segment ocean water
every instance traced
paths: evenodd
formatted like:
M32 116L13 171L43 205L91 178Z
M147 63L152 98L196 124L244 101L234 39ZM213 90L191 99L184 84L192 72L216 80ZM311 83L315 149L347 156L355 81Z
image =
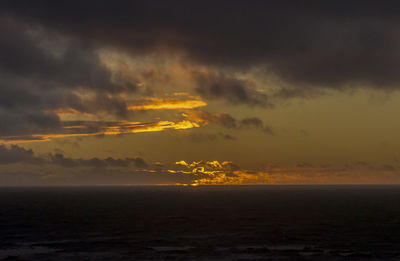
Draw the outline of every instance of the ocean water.
M117 187L40 187L0 188L0 260L400 260L400 186L202 186L198 187L164 186L151 187L123 186Z

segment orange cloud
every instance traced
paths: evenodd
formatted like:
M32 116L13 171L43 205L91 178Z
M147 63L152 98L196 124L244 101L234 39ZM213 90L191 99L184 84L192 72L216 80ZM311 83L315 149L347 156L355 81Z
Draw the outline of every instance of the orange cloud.
M173 98L161 99L163 98L148 98L140 104L134 105L135 104L129 105L128 106L128 110L167 110L188 109L192 109L206 106L208 104L199 98L191 96L192 99L184 100Z
M190 182L186 183L177 183L176 185L253 185L271 184L278 185L301 184L391 184L398 174L398 167L378 166L361 166L357 165L345 166L299 166L275 167L271 167L261 170L252 170L240 169L231 162L207 161L202 161L190 163L183 161L177 161L175 165L184 167L184 170L170 170L169 173L177 173L191 177Z
M88 121L74 122L64 122L64 125L62 129L53 133L40 133L27 136L17 136L1 137L0 140L5 143L16 143L40 141L47 141L55 138L59 138L83 136L106 135L128 134L146 132L156 132L170 129L179 130L199 127L198 123L191 122L187 120L176 122L169 121L149 122L145 123L137 122L120 121L114 122Z
M224 161L220 162L216 160L212 161L193 161L192 163L188 163L182 160L175 162L175 165L184 167L187 170L168 170L168 172L173 173L177 173L186 174L194 176L193 180L191 181L190 185L221 185L244 184L270 184L271 180L269 174L265 173L256 172L252 172L245 170L239 170L239 168L230 161Z
M192 184L201 185L244 185L267 184L275 184L268 173L263 173L259 172L255 173L250 173L246 171L233 171L233 172L215 171L213 172L211 171L202 172L208 176L194 180Z
M143 99L135 100L123 93L117 96L105 95L106 102L101 103L105 106L99 106L98 98L93 94L80 94L81 102L81 107L79 109L66 106L55 109L44 111L47 113L54 113L64 120L78 120L76 119L87 120L99 117L103 118L113 116L117 113L115 106L121 111L135 111L158 110L189 110L207 106L207 103L197 96L193 96L183 92L180 93L174 93L173 96L160 98L156 97L148 97Z

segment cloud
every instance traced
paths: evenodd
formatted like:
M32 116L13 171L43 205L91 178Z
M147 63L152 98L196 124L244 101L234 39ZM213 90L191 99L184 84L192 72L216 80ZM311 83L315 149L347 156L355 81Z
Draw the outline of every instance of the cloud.
M103 63L99 54L99 50L88 45L79 39L55 32L45 26L25 22L3 14L0 18L0 31L3 36L0 40L0 75L2 79L0 86L0 140L7 142L42 141L57 137L111 134L110 126L106 129L97 127L98 133L93 129L93 124L89 124L79 132L72 129L66 129L65 115L70 119L89 118L98 120L99 118L126 119L130 118L132 111L143 110L186 109L201 107L207 105L200 97L180 94L170 97L162 98L150 97L139 99L135 96L138 87L133 76L126 80L123 75L116 78L113 71ZM161 130L171 128L185 128L185 122L177 123L164 121L152 124L152 130ZM140 131L151 131L146 127L132 126L132 133ZM114 133L129 133L126 126ZM103 125L109 124L105 121Z
M294 166L268 166L262 169L245 169L241 168L229 161L195 161L191 162L177 161L175 170L169 170L173 173L181 173L193 176L191 185L229 185L238 184L242 185L249 184L343 184L393 184L394 179L398 183L400 180L398 173L399 167L388 164L375 166L357 163L341 166L340 165L324 166L312 165L308 163L300 163Z
M0 145L0 164L8 164L20 162L25 162L35 164L42 163L44 159L36 158L32 150L28 150L18 146L14 145L8 148L4 145Z
M242 168L228 160L210 160L188 161L180 160L173 162L157 162L152 164L140 157L112 158L70 158L60 153L37 155L33 151L15 145L9 146L0 145L0 181L1 186L10 185L114 185L140 184L211 185L248 184L353 184L400 183L399 171L400 167L397 163L390 163L377 165L357 162L343 165L317 165L304 162L290 166L268 166L257 169L250 169Z
M104 111L121 116L127 113L126 104L117 94L128 91L135 91L135 86L119 84L114 82L110 71L101 62L96 50L89 48L78 40L70 38L51 32L43 27L19 21L3 14L0 18L0 31L3 36L0 40L0 75L2 79L0 86L0 136L29 136L34 133L46 133L50 131L59 131L62 126L60 119L54 111L67 108L82 112L96 113L100 111ZM89 99L86 97L91 94Z
M185 2L175 5L163 1L111 3L107 1L87 2L69 1L57 2L8 1L0 3L0 76L3 80L0 84L0 136L5 137L15 136L33 139L32 134L62 133L62 112L71 112L98 116L111 115L119 119L129 119L131 110L195 109L206 105L209 100L225 101L230 104L271 108L274 99L285 99L293 97L313 97L320 92L320 87L337 89L358 86L388 90L399 89L400 81L398 70L400 63L400 22L393 11L399 5L393 2L387 3L348 1L341 3L334 1L312 1L307 7L291 1L267 2L245 2L237 1L227 4L213 1ZM163 63L173 68L177 62L191 82L185 82L197 96L185 97L147 97L141 100L131 96L139 93L143 79L163 85L175 75L163 72L159 76L157 70L137 64L141 69L134 75L112 68L99 53L115 52L138 61L147 57L167 57ZM233 128L233 121L226 115L214 120ZM277 77L279 87L262 78ZM243 125L257 128L257 124Z
M212 113L204 111L198 110L189 110L191 111L187 111L182 115L185 117L190 120L200 123L204 124L213 123L220 124L225 127L228 128L235 128L237 127L237 123L235 118L233 118L230 114L224 113Z
M208 104L199 98L201 97L190 96L186 93L177 93L174 95L179 97L163 98L149 97L143 100L131 102L128 106L128 110L165 110L188 109L192 109L206 106Z
M88 159L78 159L66 158L63 154L57 153L53 155L51 153L49 163L58 165L69 168L76 167L91 167L96 168L119 167L126 168L130 167L141 168L145 168L149 165L144 161L144 159L139 157L135 158L116 159L109 157L105 159L94 158Z
M2 76L9 80L13 80L14 77L29 79L29 84L38 84L37 88L45 90L65 87L72 88L79 88L98 89L109 92L119 92L129 87L134 88L134 86L123 86L112 82L111 73L101 62L96 50L91 48L87 47L78 40L55 33L51 32L44 27L29 24L21 22L9 17L2 16L0 19L0 31L3 36L0 42L0 69Z
M25 136L29 137L33 133L41 133L46 132L49 130L57 130L61 128L61 123L57 115L39 112L33 111L16 112L12 112L4 110L0 110L0 119L2 123L0 126L0 137L20 136L18 137Z
M271 127L264 125L263 121L260 119L256 117L251 117L253 118L245 118L240 121L240 125L239 128L253 128L261 130L267 133L272 135L274 133L271 128Z
M271 135L275 134L274 133L271 127L267 125L260 119L256 117L244 118L240 121L236 119L229 114L225 113L212 113L204 111L198 110L193 110L184 112L184 116L188 119L192 121L197 122L200 124L219 124L226 128L233 129L253 129L260 130Z
M45 141L57 138L93 136L129 134L148 132L156 132L168 130L180 130L200 127L197 123L186 120L183 120L178 122L167 121L147 122L143 123L139 122L119 121L66 121L62 122L62 127L56 130L52 129L44 132L42 131L28 135L24 135L0 136L0 141L11 143L15 143L35 141Z
M198 94L205 98L212 99L222 99L232 104L245 104L251 106L273 107L266 94L256 90L255 85L251 80L242 80L232 76L228 76L221 73L209 73L193 72L192 76L198 86L195 89Z
M134 54L145 55L158 51L183 52L191 61L209 66L228 67L243 70L256 66L261 66L288 82L305 86L321 86L337 88L354 83L366 83L376 88L389 89L397 89L400 77L397 71L399 64L399 22L395 11L399 6L398 2L354 1L312 1L306 6L293 1L265 2L260 1L252 2L235 1L228 3L211 1L170 3L164 1L111 3L107 1L97 1L96 5L74 1L63 2L43 1L34 4L30 1L2 2L3 12L33 23L37 23L58 33L77 38L95 48L112 46ZM240 96L233 94L234 99L241 101Z
M181 173L193 176L190 185L213 185L256 184L271 184L269 174L255 171L243 170L238 166L230 161L201 161L189 163L182 160L175 163L179 168L175 170L168 170L172 173Z
M61 153L50 154L46 155L35 155L31 149L26 149L22 147L16 145L12 145L8 147L4 145L0 145L0 164L4 165L7 164L19 163L38 164L42 165L45 164L51 164L69 168L76 167L93 167L97 168L118 167L126 168L130 167L141 168L147 168L148 165L144 159L140 157L132 158L128 157L123 159L114 158L110 157L103 159L96 158L86 159L77 159L66 157Z
M110 157L106 158L90 158L90 159L66 157L61 153L37 155L32 151L16 145L6 146L0 144L0 186L39 185L94 185L153 184L174 184L178 181L188 183L194 178L183 173L171 173L164 169L160 169L160 164L153 165L149 164L141 157L114 158Z

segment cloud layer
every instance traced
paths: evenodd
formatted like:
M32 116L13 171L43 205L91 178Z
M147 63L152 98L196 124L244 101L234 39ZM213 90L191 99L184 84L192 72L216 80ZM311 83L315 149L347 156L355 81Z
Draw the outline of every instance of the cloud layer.
M130 184L141 185L224 185L296 184L363 184L386 183L391 184L400 182L399 176L400 164L387 164L375 165L362 162L356 162L352 164L338 165L313 165L305 162L292 166L270 166L260 169L245 169L230 161L206 160L187 162L183 160L172 162L159 162L151 163L140 157L112 158L72 158L59 153L51 153L40 155L35 154L32 150L28 150L14 145L7 147L0 144L0 181L2 186L19 185L126 185Z
M91 2L69 1L41 1L37 3L26 1L13 2L9 1L1 4L3 12L18 17L23 20L40 24L56 32L80 39L93 48L110 47L120 48L136 55L146 54L156 51L183 52L190 59L198 63L220 67L233 67L241 69L261 65L288 82L335 87L354 82L368 83L378 88L396 88L400 78L397 70L399 63L399 22L396 11L399 7L398 2L354 1L339 2L335 1L312 1L305 5L292 1L267 2L259 1L248 2L236 1L228 3L211 1L191 2L181 1L175 2L163 1L110 3L109 1L97 1L95 6Z
M328 168L303 164L290 167L255 169L242 169L225 159L224 155L235 156L255 152L257 164L262 164L262 158L279 154L277 158L290 161L311 143L320 144L313 149L346 148L352 145L353 139L336 140L327 133L317 133L331 126L346 131L353 121L335 122L345 114L336 108L316 111L326 105L317 104L304 120L296 117L296 112L270 112L290 98L313 98L321 94L358 88L378 90L388 93L398 90L400 85L400 34L399 3L395 1L311 1L303 4L293 1L163 1L159 0L143 1L32 1L23 0L0 2L0 143L15 143L52 140L56 138L117 135L175 130L185 130L175 149L167 135L148 143L145 138L138 143L147 148L127 148L127 144L113 144L113 151L121 148L122 154L134 150L158 150L165 142L171 149L171 154L191 150L191 160L208 149L203 143L219 142L224 146L218 161L202 160L192 162L176 161L153 164L141 158L127 155L122 158L70 158L60 153L41 155L17 146L0 146L1 180L30 180L39 184L89 184L94 181L100 184L177 184L245 184L323 182L347 183L358 179L367 182L381 180L372 174L379 171L392 175L399 169L397 165L387 164L377 167L345 166ZM383 137L390 123L375 123ZM52 151L57 142L38 145ZM302 137L292 135L294 128L301 129ZM368 180L359 176L361 172L371 173ZM163 155L170 161L175 155ZM373 144L369 137L365 147ZM397 141L389 135L394 147ZM197 144L184 144L194 140Z
M400 78L398 71L400 63L400 22L394 10L400 7L397 2L349 1L345 3L334 1L311 1L305 6L292 1L267 2L257 1L253 2L235 1L228 3L210 1L173 3L168 1L128 2L111 3L107 1L88 2L74 1L17 1L5 1L0 4L0 77L0 121L0 136L30 136L35 133L57 132L64 126L58 112L66 110L94 115L109 114L116 117L128 119L130 110L154 110L198 108L207 105L207 101L222 100L232 105L247 105L251 107L273 108L273 99L284 99L294 97L310 97L321 88L343 89L356 86L388 90L398 89ZM105 50L123 54L137 60L145 57L161 55L177 60L180 66L187 69L187 84L193 87L189 92L202 96L184 100L173 98L148 97L144 99L132 98L142 86L139 79L147 78L162 84L175 75L157 79L152 69L137 75L114 71L104 63L99 54ZM270 129L254 121L242 121L242 126L253 126L271 133ZM269 77L280 79L274 84L264 80Z

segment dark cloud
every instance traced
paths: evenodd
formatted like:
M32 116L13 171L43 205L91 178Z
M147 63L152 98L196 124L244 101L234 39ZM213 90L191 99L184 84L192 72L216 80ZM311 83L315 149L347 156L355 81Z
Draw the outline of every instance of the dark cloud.
M144 161L145 160L139 157L135 157L137 158L127 158L128 161L129 159L129 161L134 163L134 165L138 168L144 168L148 167L148 164Z
M14 145L13 145L8 148L4 145L0 145L0 164L8 164L22 162L26 162L36 164L44 162L44 160L40 158L35 157L35 156L32 150L28 150L18 146Z
M227 128L237 128L237 120L229 114L227 113L212 113L204 111L198 110L192 110L187 112L189 116L189 119L193 118L196 121L208 123L214 123L219 124Z
M253 128L261 130L269 134L274 134L274 133L271 128L271 127L264 125L263 121L260 119L256 117L251 117L253 118L245 118L240 121L239 129L240 128Z
M95 1L30 1L1 1L0 6L0 99L0 136L2 140L14 140L22 137L26 140L39 140L44 138L31 136L36 133L59 133L63 125L55 111L71 110L83 113L96 114L103 112L125 118L128 112L125 97L119 94L137 91L135 78L124 79L124 73L116 75L116 82L111 71L101 61L98 51L104 49L121 51L133 57L140 57L158 53L183 54L182 65L193 64L201 69L191 73L190 77L196 84L196 92L206 100L224 100L231 104L271 107L271 98L312 97L319 93L319 87L339 89L357 86L387 90L399 89L400 83L400 20L398 14L400 3L396 1L312 1L305 4L294 1L176 1ZM268 94L260 90L260 83L249 77L255 68L260 76L276 76L282 84L275 93ZM222 114L213 120L229 128L252 127L272 133L271 129L254 121L238 122L227 115ZM158 79L152 69L143 69L141 77L168 83L169 77ZM82 94L95 93L91 96L78 95L77 91Z
M33 81L43 89L50 89L67 87L70 88L78 88L99 89L110 92L120 91L125 87L112 83L110 71L102 64L97 54L95 49L86 46L79 41L72 38L66 38L58 34L49 32L45 27L40 27L23 23L7 17L0 17L0 32L3 36L0 41L0 70L2 74L10 79L15 76L21 79L29 79L29 85Z
M329 178L336 178L342 183L349 184L354 183L354 178L360 181L360 174L364 183L371 183L370 177L377 181L384 181L389 184L393 179L398 180L398 164L389 163L376 165L363 162L358 162L342 165L315 165L305 162L290 167L278 166L269 166L262 170L243 169L229 161L208 161L204 160L188 162L180 161L163 164L158 162L149 165L141 157L119 159L110 157L105 159L95 158L90 159L70 158L60 153L44 155L37 155L33 151L13 145L8 147L0 145L0 186L19 185L103 185L140 184L250 184L272 183L283 184L288 183L288 176L290 182L296 181L297 184L317 184Z
M135 91L135 86L123 83L119 84L113 83L111 72L102 64L96 50L88 47L79 40L68 38L59 34L48 31L45 27L24 23L8 16L0 16L0 32L2 36L0 40L0 75L2 79L0 86L0 136L27 135L38 133L46 133L50 131L54 132L60 129L61 125L59 118L53 111L67 109L72 109L79 112L94 113L101 111L106 111L120 116L125 115L127 111L125 102L117 94L123 91ZM88 92L94 92L93 96L84 98L77 95L75 91L81 91Z
M222 125L227 128L236 128L237 126L236 119L231 116L230 114L224 113L219 113L221 114L216 114L210 117L211 121L212 122L216 122Z
M36 139L29 134L38 133L45 133L50 130L54 131L59 129L61 125L60 121L57 115L53 114L31 111L20 112L16 112L4 111L0 110L0 138L5 139L10 138L11 140L14 136L17 139L26 135L26 139Z
M43 155L41 156L35 155L33 151L24 148L16 145L12 145L8 147L4 145L0 145L0 164L22 163L39 164L52 164L58 166L69 168L76 167L88 167L101 168L114 167L129 168L127 167L139 168L139 169L148 167L148 165L144 159L140 157L130 157L122 159L114 158L110 157L103 159L96 158L86 159L77 159L66 157L61 153L58 152L54 154Z
M55 31L84 40L88 45L97 47L112 46L139 54L149 53L155 50L183 50L191 60L204 64L216 66L233 67L241 69L262 65L288 82L299 84L335 87L357 82L366 83L378 88L397 88L400 78L397 69L399 65L400 38L398 13L400 5L397 1L310 1L305 4L294 1L232 1L228 3L221 1L125 1L116 3L107 1L86 2L78 1L5 1L1 3L3 12L17 16L26 21L38 23Z
M145 168L149 166L141 157L134 158L116 159L109 157L105 159L94 158L88 159L77 159L67 158L62 154L58 153L53 155L50 154L50 162L54 164L69 168L76 167L90 167L97 168L118 167L125 168L130 167L141 168Z
M242 120L238 120L229 114L225 113L212 113L204 111L198 110L193 110L187 113L190 120L192 116L194 121L209 123L219 124L226 128L233 129L253 129L260 130L266 133L273 135L274 133L271 127L265 124L262 120L257 117L243 118ZM222 136L228 139L235 139L229 135L227 136L222 134Z
M251 106L255 106L270 107L272 106L269 102L267 95L255 89L255 84L248 80L241 80L234 77L230 77L224 74L220 73L203 73L195 72L192 77L195 79L197 86L196 90L203 98L212 99L223 99L227 101L232 104L246 104Z
M289 87L285 86L280 88L273 94L271 98L286 99L288 99L298 97L309 99L314 98L320 95L324 94L324 92L322 89L312 88L304 88L304 86L295 86Z
M51 163L65 167L75 167L79 165L78 162L78 161L68 158L65 158L63 154L57 153L53 155L50 155L50 161Z
M145 168L149 165L140 157L134 158L116 159L109 157L105 159L93 158L87 160L81 159L73 159L65 158L61 155L55 155L64 159L62 160L67 160L66 163L70 162L69 163L69 164L63 166L69 166L67 167L81 166L92 167L96 168L117 167L126 168L132 166L130 167L141 168Z
M39 115L39 117L26 120L11 118L10 121L13 121L10 127L22 127L15 130L6 125L0 129L0 141L11 142L24 142L44 140L49 140L54 138L77 137L93 136L99 138L103 138L107 135L116 135L121 137L125 134L130 134L139 132L160 131L171 129L180 129L180 123L160 121L144 122L130 122L125 120L113 121L64 121L60 122L57 116L50 114L49 117L54 117L57 124L52 125L47 122L41 123L43 115ZM2 133L4 135L9 134L9 136L1 136ZM10 117L10 115L6 115L5 117Z
M168 171L161 163L156 163L156 166L150 166L142 157L115 158L109 157L104 159L96 158L87 159L77 158L69 158L60 153L41 155L37 155L33 151L14 145L10 146L0 145L0 186L41 185L108 185L119 184L174 184L178 182L187 184L196 178L196 175L188 175L187 173L173 172Z
M219 124L227 128L232 129L237 128L237 120L229 114L227 113L214 113L198 110L191 110L186 112L187 113L186 117L190 120L207 123L214 123Z

